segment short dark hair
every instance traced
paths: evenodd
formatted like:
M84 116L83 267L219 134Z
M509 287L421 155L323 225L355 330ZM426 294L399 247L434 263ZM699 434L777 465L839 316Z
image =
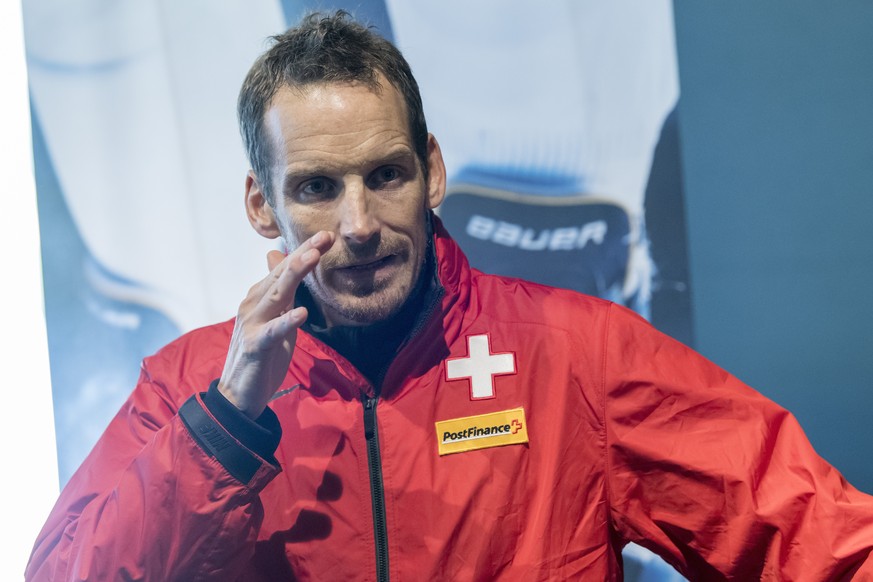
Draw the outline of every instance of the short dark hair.
M271 38L273 45L256 60L247 74L239 95L237 110L240 129L249 161L268 202L273 205L274 199L269 174L273 154L264 129L264 116L276 92L284 86L297 87L325 83L361 83L375 90L381 90L378 74L382 74L403 97L405 102L410 133L416 153L426 175L427 169L427 128L419 89L406 60L395 46L372 30L354 21L347 12L341 10L332 14L312 13L304 17L298 26Z

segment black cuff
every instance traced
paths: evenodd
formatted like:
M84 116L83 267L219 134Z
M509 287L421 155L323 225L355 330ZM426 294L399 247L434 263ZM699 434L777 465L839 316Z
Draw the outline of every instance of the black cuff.
M245 446L266 460L275 463L274 454L280 442L282 431L281 426L275 414L268 406L257 419L252 420L224 397L217 387L220 380L216 379L211 383L207 392L201 395L204 404L209 411L224 428L229 433Z
M278 467L274 454L281 437L281 427L275 413L268 408L256 421L251 420L229 402L217 391L217 379L206 393L201 393L202 407L195 394L179 409L179 416L199 446L210 456L218 460L231 476L243 483L249 483L264 461Z

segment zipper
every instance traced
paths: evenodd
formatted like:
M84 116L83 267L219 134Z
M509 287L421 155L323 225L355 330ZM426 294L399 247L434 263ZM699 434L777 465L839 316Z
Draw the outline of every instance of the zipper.
M364 425L367 448L369 474L371 489L372 510L374 523L374 532L376 567L376 581L381 582L389 582L389 566L388 543L383 478L379 442L376 418L376 407L380 390L376 386L376 397L362 396L363 403ZM442 298L443 292L441 287L435 294L429 305L425 306L423 317L420 317L407 337L398 347L398 353L417 335L427 322ZM379 371L376 381L381 385L393 361L393 358Z
M410 331L397 348L397 354L386 363L373 381L376 397L362 395L365 433L367 449L374 530L376 569L376 582L389 582L389 562L387 524L382 467L376 417L376 406L381 392L380 388L391 365L398 355L425 326L434 312L440 304L445 292L438 278L438 269L432 233L429 239L429 252L433 262L433 275L436 285L432 293L427 291L425 298L430 297L430 301L423 306Z
M387 532L383 480L376 417L376 405L379 397L369 397L364 394L363 401L364 425L367 451L373 515L376 565L376 579L380 582L389 582L389 565Z

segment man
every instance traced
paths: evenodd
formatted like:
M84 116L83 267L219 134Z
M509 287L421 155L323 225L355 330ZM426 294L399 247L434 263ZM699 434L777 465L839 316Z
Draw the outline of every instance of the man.
M445 171L437 140L427 132L417 87L406 63L393 46L340 15L309 18L285 35L253 66L240 93L240 121L252 168L246 180L246 208L253 228L266 237L281 236L290 252L269 254L270 275L252 287L235 320L190 333L144 361L140 383L62 494L36 544L26 575L31 580L283 580L287 579L504 580L620 579L620 550L629 540L650 547L691 578L840 579L873 575L873 499L852 488L814 452L793 417L685 347L662 335L630 312L599 299L474 271L432 213L445 192Z

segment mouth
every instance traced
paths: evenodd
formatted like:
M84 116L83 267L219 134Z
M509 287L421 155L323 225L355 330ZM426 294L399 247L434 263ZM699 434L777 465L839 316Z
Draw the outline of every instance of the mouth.
M377 259L367 260L337 268L337 271L348 276L358 276L375 274L391 268L399 261L398 256L392 254Z
M375 292L389 284L397 275L401 262L399 255L388 255L380 258L353 263L333 270L333 284L338 290L355 295L365 295Z
M360 271L368 271L377 269L389 263L394 257L394 255L389 255L384 257L373 260L350 265L341 268L344 270L348 270L353 272Z

